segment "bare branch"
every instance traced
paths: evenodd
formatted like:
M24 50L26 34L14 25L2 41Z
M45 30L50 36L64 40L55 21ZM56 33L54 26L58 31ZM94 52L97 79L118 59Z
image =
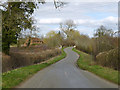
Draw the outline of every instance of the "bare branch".
M65 5L66 4L68 4L66 2L58 1L54 0L54 4L56 9L61 7Z

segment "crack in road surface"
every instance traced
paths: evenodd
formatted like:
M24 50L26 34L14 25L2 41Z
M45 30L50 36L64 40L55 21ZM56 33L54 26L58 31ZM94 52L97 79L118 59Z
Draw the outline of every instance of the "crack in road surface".
M80 69L76 67L76 62L79 57L79 56L76 52L72 51L72 47L69 47L64 50L66 52L67 56L67 57L56 63L40 71L34 75L34 76L27 80L16 88L117 88L119 87L115 84L109 82L103 79L102 79L95 75L91 73Z

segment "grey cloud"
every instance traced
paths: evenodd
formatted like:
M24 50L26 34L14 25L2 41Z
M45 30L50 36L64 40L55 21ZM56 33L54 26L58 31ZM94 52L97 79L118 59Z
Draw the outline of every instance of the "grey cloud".
M60 22L65 20L70 19L74 20L78 26L82 26L88 29L85 30L89 30L91 29L93 30L101 25L104 25L108 27L109 28L111 28L117 30L117 26L114 24L117 24L117 18L118 12L117 8L118 10L117 2L98 2L100 3L96 2L71 2L69 3L59 10L57 9L55 9L54 4L50 2L47 2L47 3L43 5L39 5L39 9L35 11L35 13L33 15L36 20L37 20L37 24L39 28L43 30L41 31L45 33L52 29L52 27L52 26L56 25L58 26ZM100 18L101 17L95 16L98 18L94 18L96 17L92 16L92 14L98 14L96 13L101 13L106 14L106 16L102 15L105 16ZM78 28L81 30L84 28ZM53 29L56 30L54 29L58 27L56 27L54 28ZM51 25L51 27L48 26ZM86 32L87 34L87 31Z

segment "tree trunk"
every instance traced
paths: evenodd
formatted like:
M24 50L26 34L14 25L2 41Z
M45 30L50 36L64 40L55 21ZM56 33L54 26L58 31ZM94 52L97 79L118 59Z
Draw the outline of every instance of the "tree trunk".
M3 42L2 45L2 52L8 55L9 55L10 47L10 43L6 42Z

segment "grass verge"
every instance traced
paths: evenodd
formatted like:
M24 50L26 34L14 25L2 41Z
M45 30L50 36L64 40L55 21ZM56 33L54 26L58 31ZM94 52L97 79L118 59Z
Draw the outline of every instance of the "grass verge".
M78 50L74 48L73 47L73 51L77 52L80 56L80 57L77 62L77 64L81 69L86 70L95 74L107 80L120 85L120 83L118 79L118 71L116 70L110 69L112 68L102 67L103 66L92 64L94 63L92 59L92 56L83 52Z
M64 52L64 48L62 48L62 54L61 55L54 58L54 59L44 63L33 65L28 66L20 68L13 70L7 72L2 74L2 88L12 88L19 84L26 79L39 71L44 68L62 59L66 57L66 53Z

